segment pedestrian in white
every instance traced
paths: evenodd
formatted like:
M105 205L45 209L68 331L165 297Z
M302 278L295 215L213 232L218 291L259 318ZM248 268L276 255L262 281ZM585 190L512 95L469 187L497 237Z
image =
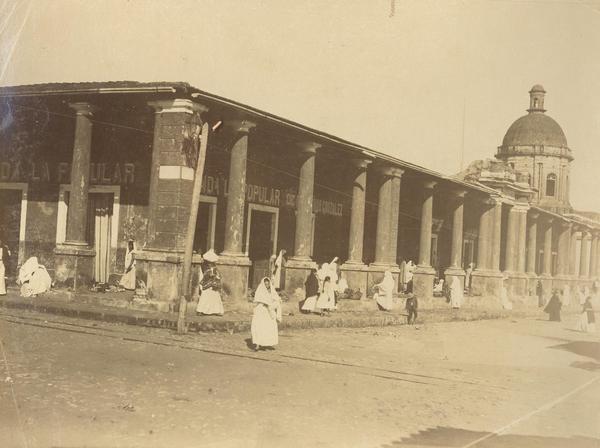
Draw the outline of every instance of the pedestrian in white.
M382 281L374 286L377 290L374 295L374 299L380 308L385 311L390 311L393 307L393 293L395 282L391 272L386 270Z
M4 244L3 240L0 237L0 295L6 295L5 267L4 260L7 260L11 254L8 248Z
M323 285L316 304L316 308L320 311L321 315L324 315L324 311L330 311L335 309L335 297L333 285L329 276L326 276L323 282Z
M283 269L285 265L285 257L286 251L282 249L279 253L275 260L274 265L274 270L272 274L272 286L277 290L282 288Z
M571 294L569 285L565 285L562 292L563 292L563 296L562 301L564 306L568 306L570 304L571 298Z
M254 350L258 350L262 347L275 347L278 343L278 324L282 319L281 300L271 283L270 278L264 277L255 292L254 299L255 306L251 323L251 333Z
M457 309L461 307L463 300L464 296L464 292L458 277L453 277L450 287L450 294L451 304L452 308Z
M133 240L128 240L128 246L125 258L125 272L122 277L120 281L120 286L127 290L135 290L136 286L136 272L135 267L136 263L135 258L135 246Z

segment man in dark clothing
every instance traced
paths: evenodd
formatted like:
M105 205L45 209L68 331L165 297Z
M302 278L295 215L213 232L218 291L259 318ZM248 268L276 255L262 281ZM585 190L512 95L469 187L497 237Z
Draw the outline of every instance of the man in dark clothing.
M412 292L407 296L405 308L408 313L407 322L408 324L415 323L417 317L418 311L418 301L416 296Z

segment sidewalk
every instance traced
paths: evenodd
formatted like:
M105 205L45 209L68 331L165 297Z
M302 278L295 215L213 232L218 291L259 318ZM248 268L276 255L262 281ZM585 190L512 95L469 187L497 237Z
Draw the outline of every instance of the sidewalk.
M101 294L86 292L76 294L66 290L54 290L35 298L21 298L16 289L9 289L8 294L0 298L0 308L28 310L57 315L109 322L175 330L177 326L177 313L134 309L128 305L132 301L123 293L107 293ZM284 308L283 322L279 324L279 329L302 329L336 327L356 328L363 327L377 327L406 324L406 317L401 306L388 313L373 309L365 309L364 305L359 307L352 301L341 301L337 311L328 316L308 315L293 311L289 306ZM528 309L508 311L497 309L493 310L470 307L464 307L459 310L447 308L424 309L419 311L418 323L426 323L528 317L546 317L542 311ZM226 310L225 316L197 316L189 312L187 317L188 331L193 332L223 332L236 333L249 331L252 314L252 304L247 304L246 309Z

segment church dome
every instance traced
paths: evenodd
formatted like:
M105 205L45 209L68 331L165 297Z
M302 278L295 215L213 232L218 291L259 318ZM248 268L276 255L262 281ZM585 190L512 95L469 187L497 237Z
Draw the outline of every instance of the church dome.
M542 112L530 112L530 113L517 119L509 128L504 137L502 147L521 146L551 146L563 148L568 147L566 137L559 124L549 116Z

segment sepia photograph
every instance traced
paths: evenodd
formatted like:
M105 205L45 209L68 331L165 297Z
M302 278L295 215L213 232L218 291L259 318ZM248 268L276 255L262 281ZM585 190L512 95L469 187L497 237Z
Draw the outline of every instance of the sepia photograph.
M600 0L0 0L0 448L600 448L600 265Z

